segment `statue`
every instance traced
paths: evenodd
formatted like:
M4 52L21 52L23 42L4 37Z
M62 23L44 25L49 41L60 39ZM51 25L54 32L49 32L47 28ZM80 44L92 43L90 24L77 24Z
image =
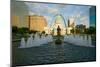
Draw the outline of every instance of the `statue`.
M61 44L62 43L61 36L60 37L61 33L61 29L59 25L58 24L57 33L57 39L55 40L55 44Z
M61 30L59 24L57 30L57 35L60 36L61 34Z

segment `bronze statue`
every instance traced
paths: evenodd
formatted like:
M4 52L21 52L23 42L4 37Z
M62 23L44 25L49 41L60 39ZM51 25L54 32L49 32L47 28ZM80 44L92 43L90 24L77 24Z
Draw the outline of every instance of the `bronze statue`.
M61 30L59 24L57 30L57 35L61 35Z

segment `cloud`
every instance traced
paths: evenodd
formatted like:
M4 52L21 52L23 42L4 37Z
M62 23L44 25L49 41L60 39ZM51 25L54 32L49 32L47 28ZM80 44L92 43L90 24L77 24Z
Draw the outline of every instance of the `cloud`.
M54 8L50 8L50 7L46 10L48 10L48 13L55 14L59 13L58 9Z
M82 21L87 20L89 18L86 16L81 16L80 19Z
M81 16L80 21L80 23L86 25L86 27L89 27L89 20L88 16Z
M36 13L29 11L29 15L35 15Z
M76 18L80 18L81 17L81 13L79 12L80 13L76 13Z
M51 16L43 16L45 17L49 27L51 26L54 20L53 19Z
M58 9L54 7L50 7L48 4L38 3L32 3L26 2L25 4L29 7L29 11L33 12L37 14L55 14L59 13Z

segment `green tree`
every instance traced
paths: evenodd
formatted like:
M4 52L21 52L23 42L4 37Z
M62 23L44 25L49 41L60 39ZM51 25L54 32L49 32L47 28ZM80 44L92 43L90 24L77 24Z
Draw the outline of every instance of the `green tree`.
M18 30L17 26L13 26L12 29L12 33L17 33L18 31Z
M87 28L85 32L87 34L96 34L96 27L92 27L92 26L88 28Z

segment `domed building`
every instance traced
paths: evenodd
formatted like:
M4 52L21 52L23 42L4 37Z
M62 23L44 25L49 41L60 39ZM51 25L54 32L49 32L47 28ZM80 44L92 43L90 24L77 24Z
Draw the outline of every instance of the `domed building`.
M58 14L54 16L54 19L50 27L47 27L45 28L45 31L47 34L53 34L53 35L57 35L57 28L58 28L58 25L61 30L60 30L60 33L61 35L66 35L66 34L74 34L70 31L75 28L75 19L74 18L70 18L68 19L68 22L65 21L64 17L61 14ZM67 23L67 24L66 24Z
M50 28L51 31L53 35L57 35L57 30L58 26L59 26L61 30L60 34L61 32L61 35L65 35L66 33L66 23L64 17L60 14L58 15L57 15L53 18L55 18L53 23L51 27Z

